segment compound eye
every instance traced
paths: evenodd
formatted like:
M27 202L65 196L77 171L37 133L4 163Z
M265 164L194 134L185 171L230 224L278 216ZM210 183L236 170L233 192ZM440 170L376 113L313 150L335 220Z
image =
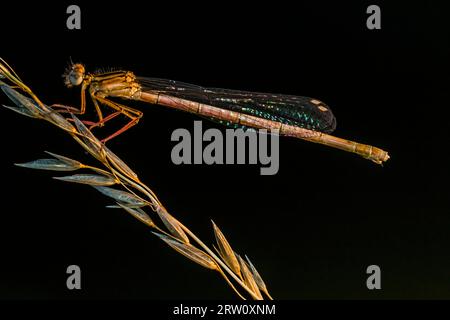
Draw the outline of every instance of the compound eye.
M72 86L77 86L81 84L83 80L83 76L80 72L72 71L69 76L69 80Z

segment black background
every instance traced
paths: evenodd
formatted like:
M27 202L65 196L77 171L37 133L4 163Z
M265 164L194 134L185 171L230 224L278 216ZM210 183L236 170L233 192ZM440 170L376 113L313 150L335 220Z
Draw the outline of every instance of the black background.
M219 225L237 252L248 255L265 279L273 296L279 299L450 299L450 260L448 178L448 140L449 28L445 10L440 5L422 2L389 4L382 2L281 2L244 6L243 2L193 3L120 2L82 3L82 30L66 30L67 3L1 4L1 55L45 103L79 104L79 89L66 90L60 76L70 59L83 62L90 71L111 66L133 71L138 75L173 79L208 86L312 96L329 104L338 120L336 135L387 149L392 157L383 168L355 155L293 139L280 139L280 170L276 176L260 176L256 165L173 165L169 155L174 144L169 138L175 128L192 128L195 116L156 106L135 104L146 114L140 124L109 144L156 193L169 211L209 244L214 242L210 218ZM78 159L87 159L78 146L59 130L43 122L0 110L1 163L2 175L0 294L1 299L110 299L235 299L234 294L220 277L184 259L151 234L149 229L121 211L103 208L111 203L91 188L51 180L52 173L17 168L11 164L45 157L44 149ZM78 264L82 271L82 291L68 291L65 286L67 265ZM366 29L366 7L372 3L382 6L382 30ZM373 263L382 269L382 290L369 291L366 287L366 268ZM204 128L219 127L205 122ZM2 94L1 103L9 103Z

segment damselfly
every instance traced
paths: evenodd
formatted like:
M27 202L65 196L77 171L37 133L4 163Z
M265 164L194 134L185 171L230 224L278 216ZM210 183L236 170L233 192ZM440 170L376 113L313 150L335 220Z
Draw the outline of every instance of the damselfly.
M169 107L193 113L228 126L237 127L247 127L259 129L277 130L280 135L291 136L358 154L379 164L389 159L388 153L378 148L329 135L336 128L336 120L330 108L324 103L316 99L300 96L260 93L212 88L205 88L190 84L164 79L138 77L129 71L118 71L102 73L86 73L85 68L82 64L77 63L70 66L63 76L67 87L81 86L81 108L76 112L83 114L86 109L86 91L89 92L99 118L99 122L91 122L92 127L104 125L108 121L121 113L130 118L129 123L102 141L106 141L122 133L137 123L142 116L142 112L107 98L114 97L145 102ZM115 110L110 115L103 117L100 105L105 105Z

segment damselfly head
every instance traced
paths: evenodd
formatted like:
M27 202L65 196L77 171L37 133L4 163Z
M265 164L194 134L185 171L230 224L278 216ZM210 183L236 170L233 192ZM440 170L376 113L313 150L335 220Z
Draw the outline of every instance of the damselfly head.
M83 82L85 74L85 67L80 63L75 63L77 64L73 64L68 67L63 75L65 85L68 87L79 86Z

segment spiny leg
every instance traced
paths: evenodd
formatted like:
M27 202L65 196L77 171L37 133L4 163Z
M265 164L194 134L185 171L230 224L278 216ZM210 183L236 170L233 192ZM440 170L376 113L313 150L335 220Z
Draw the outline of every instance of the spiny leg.
M53 104L52 107L57 108L64 109L62 110L58 110L59 113L69 113L74 114L81 115L85 114L86 110L86 91L88 87L87 83L83 83L81 90L81 105L80 109L73 107L60 104ZM103 126L104 122L103 116L100 108L93 92L89 90L90 95L94 104L99 119L97 122L85 120L81 120L81 122L87 125L91 126L91 128L98 126ZM74 120L72 118L68 118L69 122ZM115 116L110 116L108 120L113 118Z
M97 122L92 122L89 128L91 130L96 127L103 127L105 123L119 115L123 113L119 111L117 111L105 117L101 120Z
M53 109L58 108L63 109L61 110L53 110L59 114L66 113L77 115L82 114L80 109L73 107L60 104L52 104L51 106ZM97 122L86 120L79 120L86 125L91 126L95 125ZM74 122L74 119L72 118L66 118L67 121Z
M82 115L85 113L86 109L86 101L85 94L87 87L87 86L84 82L81 89L81 104L80 109L73 107L60 104L52 104L51 107L65 109L63 110L58 110L59 113L69 113L73 114Z
M89 90L89 92L98 116L98 126L101 127L102 127L107 120L105 121L104 121L102 112L98 103L95 95L92 90Z
M104 125L108 121L120 114L124 114L126 116L131 119L126 125L101 141L104 143L121 134L132 127L138 123L143 114L141 111L128 107L104 98L93 95L93 99L117 111L106 117L90 128L100 125Z
M81 114L81 110L75 107L65 105L61 104L53 104L50 106L54 109L57 108L63 110L57 110L58 113L68 113L77 114Z

